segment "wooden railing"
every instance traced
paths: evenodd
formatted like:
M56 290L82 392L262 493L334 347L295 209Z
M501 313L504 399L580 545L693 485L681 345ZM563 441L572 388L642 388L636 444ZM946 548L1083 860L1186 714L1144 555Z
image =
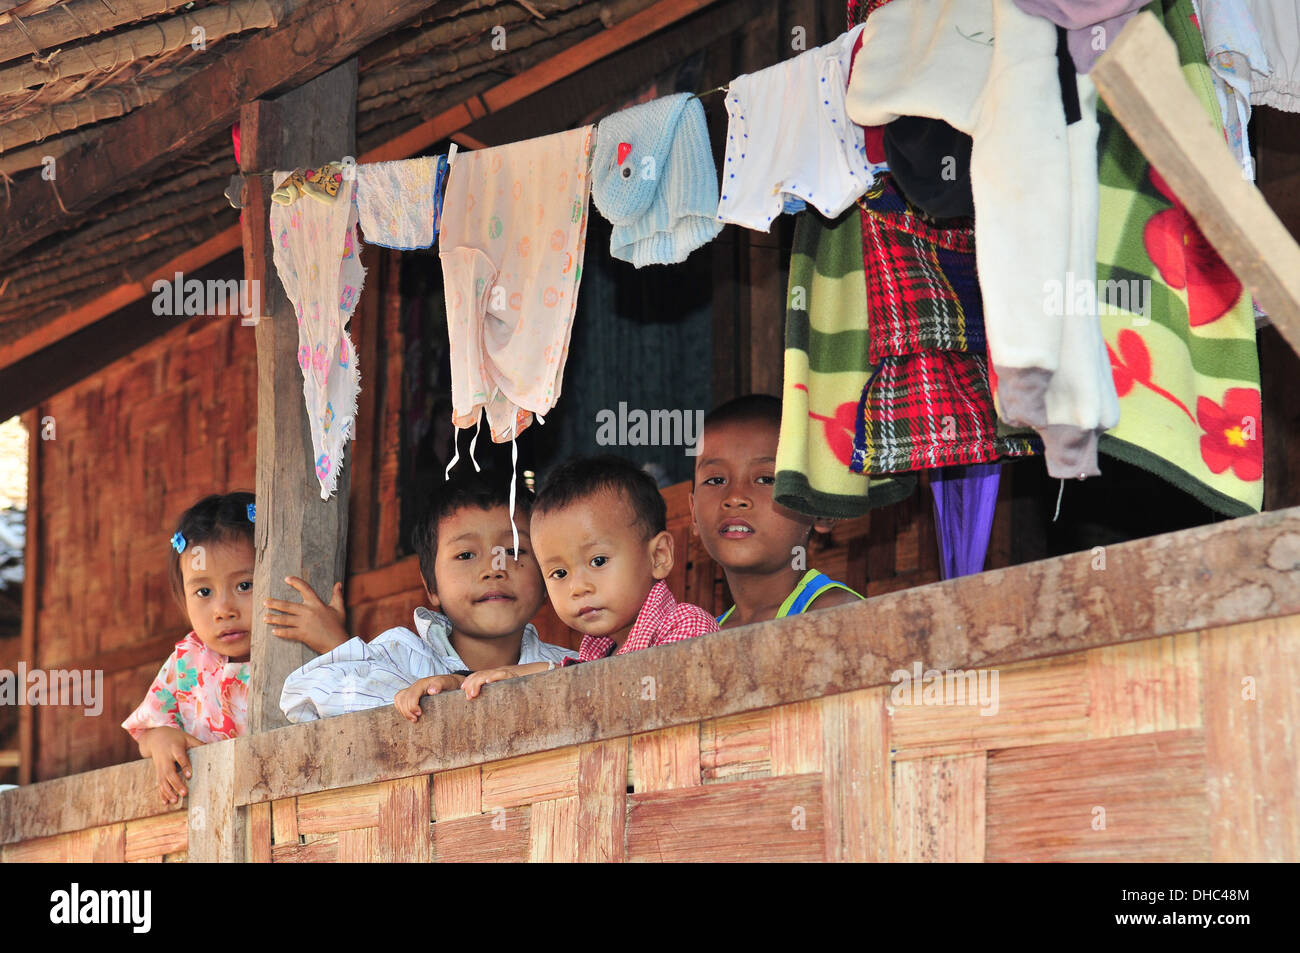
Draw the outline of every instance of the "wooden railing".
M516 681L492 684L472 703L458 692L426 700L422 722L412 726L388 707L195 748L187 811L170 810L156 797L151 764L138 762L0 793L0 856L5 860L713 860L1300 860L1300 758L1294 744L1300 711L1300 509L1292 509L982 574ZM904 698L894 675L929 670L984 670L986 696L967 704L934 704L923 690Z

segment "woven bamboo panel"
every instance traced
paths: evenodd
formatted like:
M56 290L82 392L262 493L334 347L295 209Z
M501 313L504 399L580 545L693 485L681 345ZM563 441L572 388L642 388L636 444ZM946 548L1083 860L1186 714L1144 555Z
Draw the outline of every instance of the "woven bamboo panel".
M967 672L959 678L950 678L943 690L950 699L964 699L965 704L930 704L925 689L932 685L941 702L944 697L937 680L921 683L916 704L895 704L893 698L909 695L891 690L892 721L891 736L898 759L922 758L1089 738L1088 660L1083 653L1046 663L1010 666L999 669ZM982 704L977 680L984 674L985 696L994 698L996 705ZM991 672L997 673L996 694L990 691L993 687Z
M627 861L816 861L824 858L822 779L815 775L742 781L630 796L627 826Z
M894 779L892 859L899 861L937 861L976 862L984 860L986 756L979 754L898 762Z
M482 772L482 809L487 810L497 807L507 807L577 793L578 748L566 748L485 765Z
M1005 861L1094 861L1109 860L1180 862L1210 860L1210 811L1206 790L1205 737L1200 729L1189 729L1083 742L1035 746L995 752L988 756L986 859Z
M691 724L637 735L631 737L631 772L629 784L637 793L641 793L695 786L701 784L701 760L700 725Z
M771 776L771 714L766 711L757 711L708 721L700 725L700 762L702 778L705 783L748 779Z
M528 859L530 840L530 809L526 807L497 808L489 813L434 822L433 828L433 860L441 863L464 862L523 862Z
M1296 734L1300 716L1300 640L1297 636L1298 621L1295 617L1204 631L1200 638L1212 852L1214 860L1300 861L1300 760Z
M125 823L117 823L6 846L0 850L0 858L5 862L109 863L120 863L126 859Z
M186 850L188 841L187 816L184 811L127 822L125 828L124 859L128 861L146 860Z
M379 806L385 792L386 785L374 784L315 793L297 798L297 816L296 833L301 834L317 834L366 827L378 826L379 820Z

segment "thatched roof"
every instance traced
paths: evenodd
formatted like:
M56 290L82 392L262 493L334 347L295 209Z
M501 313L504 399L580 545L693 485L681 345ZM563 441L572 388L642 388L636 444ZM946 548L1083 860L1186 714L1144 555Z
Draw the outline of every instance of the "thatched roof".
M484 93L645 11L668 24L711 4L711 0L427 0L342 0L310 6L301 0L0 0L0 193L0 221L7 255L0 262L0 369L47 345L119 308L151 283L151 275L190 249L201 249L190 270L239 248L238 214L222 195L237 169L230 135L238 104L301 84L305 65L269 92L254 85L275 74L265 50L302 50L307 43L340 49L397 9L420 11L358 47L359 75L357 126L359 159L452 108L467 108L467 120L494 111ZM237 107L187 126L175 113L223 97ZM654 11L676 7L670 18ZM720 7L753 6L736 0Z

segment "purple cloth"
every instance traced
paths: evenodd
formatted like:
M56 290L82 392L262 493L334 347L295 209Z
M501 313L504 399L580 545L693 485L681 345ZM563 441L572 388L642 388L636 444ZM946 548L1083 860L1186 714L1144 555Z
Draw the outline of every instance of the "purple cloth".
M931 489L933 494L940 553L940 567L943 580L983 571L986 557L999 487L1001 467L1000 462L959 467L950 467L931 471Z
M1068 30L1068 46L1077 71L1088 74L1097 59L1119 35L1127 21L1151 0L1013 0L1026 13L1043 17ZM1101 27L1102 33L1095 32L1095 27Z

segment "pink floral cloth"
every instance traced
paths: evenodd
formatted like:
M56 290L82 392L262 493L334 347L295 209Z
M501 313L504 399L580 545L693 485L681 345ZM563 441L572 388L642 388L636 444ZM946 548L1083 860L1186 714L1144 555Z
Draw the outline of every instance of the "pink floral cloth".
M298 201L290 205L271 204L270 217L274 265L288 297L294 306L299 332L298 362L303 375L305 402L312 441L314 470L321 487L321 499L327 499L336 489L346 444L352 438L360 380L355 351L346 328L360 296L365 273L359 259L360 243L357 234L358 212L354 194L355 179L344 175L334 202ZM277 183L290 173L278 172Z
M138 741L144 732L157 727L176 727L205 743L230 739L245 733L247 721L247 699L250 670L248 662L231 662L228 657L210 649L191 631L177 645L158 673L143 702L121 725Z

